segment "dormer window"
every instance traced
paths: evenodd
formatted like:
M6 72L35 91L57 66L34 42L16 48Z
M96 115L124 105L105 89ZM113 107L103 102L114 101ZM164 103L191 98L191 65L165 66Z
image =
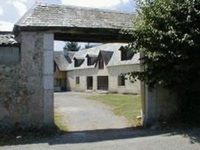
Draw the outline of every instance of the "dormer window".
M83 62L84 62L84 59L80 59L74 58L74 67L80 67Z
M123 50L122 52L121 50L121 61L127 60L127 50Z
M123 47L122 46L119 50L121 51L121 61L131 60L134 54L134 52L130 50L126 49Z
M78 60L76 59L74 59L74 67L78 67Z
M99 63L99 69L104 69L104 62L102 56L99 60L98 65Z
M87 65L90 66L91 64L91 58L89 56L87 59Z
M98 65L99 70L100 69L104 69L104 65L108 65L109 61L110 61L112 56L113 56L113 52L111 51L107 51L101 50L98 56L96 66Z
M87 65L89 66L94 65L97 59L97 56L95 55L89 55L89 54L85 57L87 57Z

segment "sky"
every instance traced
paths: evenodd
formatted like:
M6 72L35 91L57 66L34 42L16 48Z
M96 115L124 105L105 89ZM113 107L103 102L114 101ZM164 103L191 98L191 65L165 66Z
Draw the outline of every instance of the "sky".
M134 12L135 5L134 0L0 0L0 31L12 31L13 27L13 26L30 8L35 6L35 5L44 3L45 4L50 4L69 5L87 7L98 8L102 9L115 10L123 12ZM55 42L55 47L61 48L61 42L57 42L56 44Z

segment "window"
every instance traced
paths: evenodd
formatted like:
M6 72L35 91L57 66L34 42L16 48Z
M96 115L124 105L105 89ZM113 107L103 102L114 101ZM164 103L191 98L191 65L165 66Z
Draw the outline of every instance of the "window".
M108 90L109 88L109 80L108 76L98 76L97 79L97 89L100 90Z
M104 63L102 58L101 56L98 63L99 65L99 69L104 69Z
M91 64L91 58L89 56L87 59L87 65L90 66Z
M74 67L78 67L78 60L76 58L74 61Z
M122 52L121 50L121 61L126 60L127 60L127 50L123 50Z
M84 59L78 59L74 58L74 67L80 67L81 65L84 61Z
M125 76L124 75L120 75L119 77L118 75L118 86L125 86Z
M97 57L98 56L92 56L94 57L87 56L87 65L89 66L94 65L95 61L96 63Z
M80 84L80 77L76 77L76 84Z
M92 90L93 88L93 77L92 76L88 76L87 79L87 88L88 90Z
M121 49L121 61L130 60L131 60L134 55L134 53L130 50L123 49L122 51Z

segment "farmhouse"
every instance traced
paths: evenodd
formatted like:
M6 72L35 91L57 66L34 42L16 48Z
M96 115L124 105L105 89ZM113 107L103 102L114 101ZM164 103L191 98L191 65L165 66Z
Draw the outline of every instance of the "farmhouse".
M140 94L140 83L141 82L137 81L133 83L126 74L127 73L140 70L139 54L135 54L131 51L124 49L125 44L119 43L113 44L105 44L91 48L78 51L79 52L54 52L54 79L55 91L63 90L82 91L103 91L123 93L129 93Z

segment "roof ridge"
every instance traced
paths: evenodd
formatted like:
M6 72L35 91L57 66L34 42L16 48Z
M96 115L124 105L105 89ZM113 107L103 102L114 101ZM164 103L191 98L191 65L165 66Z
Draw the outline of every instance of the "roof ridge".
M42 7L61 7L70 8L74 8L78 9L77 8L81 10L81 9L95 11L103 12L110 13L126 14L129 15L127 14L134 15L135 15L134 11L133 13L128 12L124 12L115 10L103 9L99 8L87 7L81 6L69 5L55 4L50 4L46 3L46 4L37 5L37 6Z

